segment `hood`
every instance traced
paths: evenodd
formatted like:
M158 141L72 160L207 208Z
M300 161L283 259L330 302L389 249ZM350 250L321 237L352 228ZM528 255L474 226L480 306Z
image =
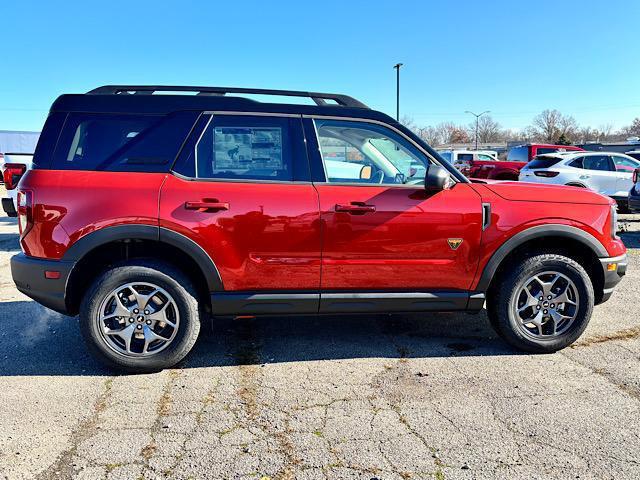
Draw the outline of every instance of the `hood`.
M560 185L554 185L520 182L502 181L504 182L487 182L486 187L493 192L506 200L515 201L539 202L572 203L606 205L611 205L614 201L610 198L585 188Z

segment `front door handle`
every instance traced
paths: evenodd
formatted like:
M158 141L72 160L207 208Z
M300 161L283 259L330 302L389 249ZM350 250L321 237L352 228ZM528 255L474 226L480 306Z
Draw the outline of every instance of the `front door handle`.
M335 212L344 212L352 214L363 214L376 211L376 207L373 205L369 205L362 202L350 202L350 204L335 204Z
M226 211L230 209L229 203L224 202L220 202L216 200L203 200L201 201L189 201L185 202L185 209L190 210L199 210L211 212Z

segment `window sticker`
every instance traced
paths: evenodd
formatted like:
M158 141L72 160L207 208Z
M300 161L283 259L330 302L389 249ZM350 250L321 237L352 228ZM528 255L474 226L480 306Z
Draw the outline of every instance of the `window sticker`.
M282 132L280 127L215 127L214 132L214 171L227 170L267 169L276 170L285 170L282 155Z

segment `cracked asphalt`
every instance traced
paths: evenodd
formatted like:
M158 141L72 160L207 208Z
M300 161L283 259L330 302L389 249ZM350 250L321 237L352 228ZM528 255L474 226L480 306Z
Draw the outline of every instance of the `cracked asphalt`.
M116 376L100 367L84 350L75 319L63 317L35 304L13 287L8 261L18 248L16 220L0 217L0 479L154 479L158 478L195 479L363 479L640 478L640 323L637 312L640 270L640 216L626 216L628 233L623 234L630 253L629 273L610 301L597 308L587 331L575 346L553 355L526 355L509 348L491 331L486 316L463 314L272 318L252 320L218 320L204 330L194 351L180 367L152 375Z

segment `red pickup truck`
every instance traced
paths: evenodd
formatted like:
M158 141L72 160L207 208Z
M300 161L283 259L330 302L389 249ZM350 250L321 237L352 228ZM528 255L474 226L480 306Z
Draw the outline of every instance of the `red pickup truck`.
M458 153L457 160L454 165L459 171L469 178L474 178L518 181L519 173L520 169L530 161L537 155L552 153L560 151L583 151L583 149L573 146L569 146L542 144L527 144L513 147L509 150L506 161L484 159L482 156L472 155L476 152L467 152L467 154Z

